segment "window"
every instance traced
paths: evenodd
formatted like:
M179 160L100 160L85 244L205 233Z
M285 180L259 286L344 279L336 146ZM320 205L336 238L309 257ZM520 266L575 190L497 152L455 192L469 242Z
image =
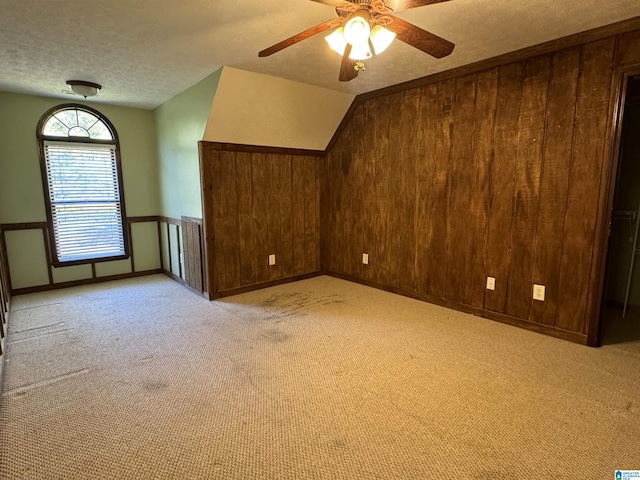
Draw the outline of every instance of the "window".
M109 121L97 111L85 106L71 104L59 106L47 112L40 120L37 132L40 148L42 174L49 227L53 264L59 266L128 258L128 248L118 141L116 131Z

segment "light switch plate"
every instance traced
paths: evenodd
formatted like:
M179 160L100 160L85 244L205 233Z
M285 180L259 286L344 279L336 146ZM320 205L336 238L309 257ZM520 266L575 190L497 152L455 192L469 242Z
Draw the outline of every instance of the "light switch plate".
M269 257L269 265L272 266L276 264L276 255L274 254L270 254Z

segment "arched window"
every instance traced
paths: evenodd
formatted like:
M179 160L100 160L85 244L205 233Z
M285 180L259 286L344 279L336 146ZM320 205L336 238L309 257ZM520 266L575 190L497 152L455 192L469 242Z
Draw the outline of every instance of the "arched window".
M128 258L128 246L118 138L114 126L97 110L82 105L66 104L55 107L44 114L37 127L37 134L40 150L41 167L51 242L52 261L55 266L62 266Z

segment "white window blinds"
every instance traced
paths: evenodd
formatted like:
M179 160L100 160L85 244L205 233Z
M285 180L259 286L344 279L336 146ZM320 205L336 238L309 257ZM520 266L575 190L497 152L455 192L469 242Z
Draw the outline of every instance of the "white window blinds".
M117 170L115 145L110 145L44 141L44 152L55 242L58 259L61 262L125 255L125 249Z

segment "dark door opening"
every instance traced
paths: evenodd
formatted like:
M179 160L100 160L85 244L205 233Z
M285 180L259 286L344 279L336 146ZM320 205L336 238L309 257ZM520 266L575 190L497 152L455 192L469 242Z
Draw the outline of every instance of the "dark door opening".
M628 78L619 151L619 157L608 251L601 323L602 344L617 344L640 339L640 76Z

